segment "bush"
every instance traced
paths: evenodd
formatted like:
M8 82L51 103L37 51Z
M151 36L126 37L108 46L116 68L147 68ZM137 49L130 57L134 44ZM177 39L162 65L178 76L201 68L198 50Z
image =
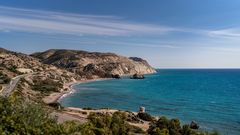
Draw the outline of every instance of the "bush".
M95 134L100 135L107 135L105 134L112 135L127 135L133 133L141 133L145 132L136 127L129 125L126 121L127 117L126 113L121 112L117 111L119 112L115 112L112 116L107 114L95 113L90 114L89 117L88 116L90 122L95 128L92 129Z
M34 84L33 86L32 84L32 89L38 91L42 92L43 93L56 92L60 91L58 90L63 87L63 84L59 82L57 82L53 80L49 79L45 79L45 80L36 81L35 79Z
M88 107L84 107L81 109L86 110L96 110L94 108Z
M151 135L217 135L217 133L216 132L210 133L198 131L191 129L189 125L184 125L181 127L180 121L177 119L173 119L169 120L165 117L161 117L156 121L152 122L147 132Z
M146 113L138 113L137 117L138 117L143 120L148 121L153 121L154 119L150 114Z
M89 118L89 122L82 124L72 121L67 121L61 124L58 124L55 119L49 118L49 111L39 104L32 102L25 102L23 99L10 97L10 99L0 97L0 134L4 134L8 135L15 134L19 134L26 135L24 134L39 135L97 135L126 135L136 133L145 133L141 129L130 125L126 121L126 114L121 112L116 112L112 115L96 113L90 114Z
M47 104L57 110L59 109L63 109L63 108L60 103L56 102L51 103Z
M42 134L61 134L63 133L61 129L57 124L55 120L49 118L46 110L42 109L43 108L39 105L25 102L21 100L18 100L18 102L10 102L12 101L4 98L0 98L0 133L3 134L31 134L35 135Z
M1 71L0 73L0 84L6 84L10 82L11 80L7 75L2 73Z
M18 66L13 66L7 69L11 71L11 72L18 73L17 69L16 71L17 67Z

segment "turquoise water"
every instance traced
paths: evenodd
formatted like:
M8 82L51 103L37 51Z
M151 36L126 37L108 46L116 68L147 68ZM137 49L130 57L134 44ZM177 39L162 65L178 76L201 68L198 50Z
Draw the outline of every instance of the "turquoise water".
M170 70L164 69L158 71L158 73L146 76L146 79L142 80L133 80L126 78L118 80L111 80L91 82L74 86L75 91L59 101L64 105L62 106L83 107L104 108L104 107L121 109L123 110L138 111L138 106L144 106L147 112L156 116L166 116L170 118L178 118L185 123L189 123L193 120L197 121L203 130L210 130L217 129L221 134L236 135L240 135L240 70L226 70L228 69L210 70Z

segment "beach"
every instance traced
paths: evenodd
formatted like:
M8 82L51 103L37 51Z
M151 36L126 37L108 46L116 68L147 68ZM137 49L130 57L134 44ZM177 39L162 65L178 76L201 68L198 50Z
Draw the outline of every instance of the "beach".
M64 97L72 92L73 92L74 88L73 90L73 86L78 84L91 82L95 81L108 80L111 78L95 78L97 79L92 79L86 80L88 79L83 80L71 81L73 82L66 83L63 85L63 89L60 90L60 92L54 92L47 96L43 98L43 102L47 104L54 103L58 102L58 100Z

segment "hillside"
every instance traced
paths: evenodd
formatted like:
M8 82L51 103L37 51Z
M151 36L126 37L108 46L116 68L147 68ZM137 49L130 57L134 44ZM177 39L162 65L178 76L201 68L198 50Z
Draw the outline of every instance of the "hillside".
M31 98L33 100L40 99L41 102L42 96L43 97L53 92L61 92L64 88L64 84L75 81L76 80L80 80L81 78L80 76L76 75L75 74L63 69L60 69L52 65L43 64L37 59L28 55L21 53L14 52L1 48L0 49L0 83L1 89L7 86L7 85L10 81L10 79L23 74L27 75L21 79L19 85L17 85L21 88L16 88L22 95L22 96Z
M32 56L41 59L39 60L45 64L50 64L56 66L60 68L63 68L83 76L85 75L93 77L97 76L100 77L107 77L114 74L124 75L128 75L138 73L144 74L155 73L155 69L150 66L147 61L140 58L135 57L131 57L129 58L111 53L88 52L84 51L70 50L56 49L52 49L44 52L35 53L30 56Z

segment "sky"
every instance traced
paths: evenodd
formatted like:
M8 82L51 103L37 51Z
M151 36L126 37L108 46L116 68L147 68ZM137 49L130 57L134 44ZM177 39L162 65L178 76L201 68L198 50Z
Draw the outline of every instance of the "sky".
M126 56L135 56L145 58L154 68L240 68L240 0L234 0L150 0L69 0L0 0L0 47L29 54L36 52L54 48L57 49L70 49L91 51L104 52L111 52Z

